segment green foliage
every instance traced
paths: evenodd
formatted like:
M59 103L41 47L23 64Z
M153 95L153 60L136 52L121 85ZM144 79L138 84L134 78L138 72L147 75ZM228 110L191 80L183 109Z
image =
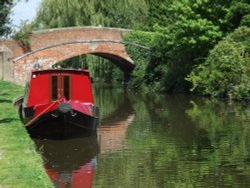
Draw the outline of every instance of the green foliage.
M83 1L81 0L44 0L41 5L38 11L37 17L35 21L37 28L55 28L59 27L80 26L84 26L88 25L97 26L101 25L107 27L137 28L142 27L147 20L148 7L145 0L140 0L136 1L132 0L124 0L120 1L116 0L112 0L107 3L106 1L92 0Z
M191 86L189 82L184 78L198 65L204 63L209 54L209 51L213 49L216 44L226 35L228 31L232 31L240 25L248 25L250 8L248 2L244 0L239 1L229 0L224 1L214 0L209 1L205 0L187 0L177 1L171 0L169 1L163 1L157 5L158 11L154 12L157 16L153 16L155 23L154 28L154 36L150 46L152 50L150 55L150 59L142 68L141 72L137 71L134 75L134 79L149 91L162 91L170 93L183 92L188 92ZM225 61L225 65L232 60L227 60L226 52L218 55L218 59L222 55L226 56L219 59ZM248 90L244 89L246 85L240 85L239 90L247 97ZM228 80L237 82L237 76L234 76ZM224 95L225 91L220 91L219 94L212 94L215 96ZM156 5L154 3L149 10L151 11L155 10ZM238 56L234 56L232 61L236 61ZM239 95L233 92L231 95ZM155 20L158 15L158 21ZM220 90L225 90L224 88L220 88ZM213 67L216 69L219 67ZM194 70L197 72L200 70Z
M250 28L246 27L240 27L228 36L217 45L215 47L210 53L208 58L207 58L206 62L196 67L187 78L193 85L192 89L201 94L216 97L228 97L233 99L237 99L248 98L250 97L250 63Z
M135 61L135 67L133 71L131 76L130 87L131 87L138 90L139 89L150 90L150 86L146 84L148 83L149 75L151 71L147 71L147 69L150 59L150 55L151 51L132 46L133 45L128 45L127 44L126 49L131 58ZM132 32L124 36L123 35L123 40L130 42L141 44L149 48L152 44L153 38L155 37L156 33L151 32L133 31Z
M148 18L148 5L147 5L145 0L136 0L138 1L130 0L112 0L108 2L110 3L103 2L98 4L102 6L97 6L97 8L100 7L98 11L102 12L106 22L103 23L104 26L115 27L127 28L132 29L140 29L144 28Z
M226 22L228 26L228 30L232 31L234 29L240 26L250 26L250 4L248 0L234 0L233 2L232 0L232 4L229 10L227 15L226 16Z
M9 18L11 11L12 6L13 8L13 0L1 0L0 3L0 37L1 37L10 33L11 30L9 25L8 25L10 22L10 16Z
M74 26L87 25L91 25L90 18L91 16L94 12L94 7L93 5L94 1L88 0L89 1L71 0L43 0L38 10L37 16L34 22L35 22L36 27L43 29L50 28L67 27Z
M208 19L208 14L205 10L212 6L212 5L202 1L196 2L190 0L188 1L168 1L163 3L166 11L164 16L166 17L167 25L165 26L159 25L155 25L154 29L157 34L154 38L150 63L148 64L147 71L150 72L149 79L147 84L156 86L155 89L171 93L174 92L179 92L188 91L189 85L184 78L191 70L193 65L202 62L207 55L209 50L213 47L222 36L222 33L219 26L214 23L212 18Z
M147 0L148 8L148 19L146 24L148 25L148 30L153 30L154 25L157 24L164 26L168 25L168 20L167 22L168 16L166 15L167 9L167 4L163 2L165 2L165 0Z
M28 22L22 22L20 28L20 30L16 32L12 35L12 38L16 40L20 44L23 49L25 53L30 51L30 42L29 37L31 34L33 30L33 27L35 27L31 24L26 23Z

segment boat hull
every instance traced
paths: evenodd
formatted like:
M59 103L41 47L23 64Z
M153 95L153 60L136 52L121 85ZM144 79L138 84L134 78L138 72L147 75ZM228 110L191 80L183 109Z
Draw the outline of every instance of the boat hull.
M85 134L87 135L95 133L98 122L98 111L94 104L94 102L91 85L91 77L90 79L89 71L81 69L76 70L72 69L49 69L41 70L37 69L32 71L30 76L28 78L25 89L25 95L13 101L14 106L18 109L21 121L23 122L25 127L32 137L57 138L61 138L81 136Z
M60 139L80 137L83 136L89 136L95 134L99 123L99 119L96 117L87 115L78 111L74 110L73 110L69 113L63 114L58 111L59 110L55 110L44 114L40 116L33 122L27 126L26 127L27 130L31 137L38 138Z

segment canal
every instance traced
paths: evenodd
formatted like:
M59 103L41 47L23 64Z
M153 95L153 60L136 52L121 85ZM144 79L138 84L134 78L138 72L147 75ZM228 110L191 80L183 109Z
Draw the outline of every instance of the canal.
M131 92L125 92L121 87L107 86L94 86L95 103L100 107L101 119L97 134L92 136L65 140L34 140L43 157L45 169L56 187L62 188L66 187L121 188L127 188L134 187L138 188L189 187L250 187L250 105L190 96L177 95L169 96L136 94Z

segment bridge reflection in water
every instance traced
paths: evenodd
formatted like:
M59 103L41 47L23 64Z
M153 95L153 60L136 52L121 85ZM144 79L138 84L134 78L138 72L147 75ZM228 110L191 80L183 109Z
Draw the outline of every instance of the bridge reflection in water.
M118 108L106 117L102 119L102 122L97 131L97 134L91 136L71 139L67 140L48 140L34 139L37 150L41 153L44 163L44 167L54 186L59 188L72 187L76 188L91 187L93 181L95 168L98 168L97 159L98 154L106 153L116 151L126 147L124 141L128 127L130 126L134 118L133 109L128 98L123 96L123 101L119 104Z

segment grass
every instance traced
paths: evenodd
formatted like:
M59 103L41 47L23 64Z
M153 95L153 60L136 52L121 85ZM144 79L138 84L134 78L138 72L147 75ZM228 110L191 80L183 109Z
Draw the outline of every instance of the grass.
M23 94L23 88L19 86L6 82L0 80L0 188L41 188L52 187L52 184L49 179L43 167L42 162L41 156L35 151L35 147L33 142L30 138L26 131L23 127L19 119L18 114L16 110L12 105L12 100L17 97Z

